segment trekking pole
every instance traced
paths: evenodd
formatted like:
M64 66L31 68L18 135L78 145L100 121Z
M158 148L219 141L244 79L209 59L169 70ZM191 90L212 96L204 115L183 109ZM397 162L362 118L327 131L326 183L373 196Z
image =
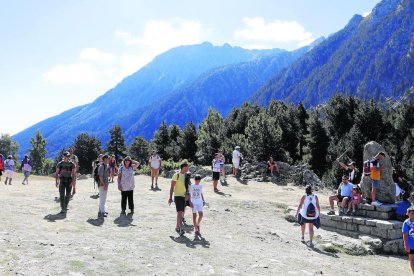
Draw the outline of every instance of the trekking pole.
M344 154L345 156L345 154L347 151L343 152L336 160L339 160Z

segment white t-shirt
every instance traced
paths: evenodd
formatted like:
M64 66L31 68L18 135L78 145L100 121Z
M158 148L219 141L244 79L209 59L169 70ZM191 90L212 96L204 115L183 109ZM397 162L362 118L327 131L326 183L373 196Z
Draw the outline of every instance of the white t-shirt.
M319 211L317 207L316 202L317 195L313 194L309 195L305 195L305 199L302 207L300 212L301 216L307 219L317 219L319 216ZM306 214L308 206L312 201L313 206L314 205L316 213L315 217L307 217Z
M220 172L222 166L221 165L223 164L222 160L218 159L213 159L212 163L213 167L213 172Z
M6 159L4 162L4 165L7 171L8 170L13 171L13 166L15 166L14 160L10 159Z
M160 159L159 155L152 155L150 158L150 164L151 168L155 169L159 169L160 168L160 164L161 158Z
M232 161L235 162L240 162L241 154L238 150L234 150L232 156Z
M129 191L134 190L135 186L134 171L134 169L131 165L127 170L123 165L120 169L119 173L121 174L121 182L120 180L121 187L121 191Z
M203 202L202 196L202 191L203 185L201 184L195 185L197 184L191 184L189 188L189 192L191 197L191 202L194 204L202 204Z

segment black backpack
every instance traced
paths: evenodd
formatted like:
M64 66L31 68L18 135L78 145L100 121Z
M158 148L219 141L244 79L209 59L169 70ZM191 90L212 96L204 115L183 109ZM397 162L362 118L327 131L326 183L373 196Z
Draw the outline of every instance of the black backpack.
M185 181L184 181L186 192L188 192L189 187L191 184L191 175L188 173L186 173L185 177ZM178 181L180 174L178 171L177 176L177 181Z
M313 195L308 197L310 197L310 202L307 207L306 212L306 216L309 217L315 217L316 215L316 210L315 206L312 201L313 196L314 197Z
M93 173L93 177L96 182L99 183L99 175L98 173L100 164L99 163L98 161L96 165L95 163L95 167Z

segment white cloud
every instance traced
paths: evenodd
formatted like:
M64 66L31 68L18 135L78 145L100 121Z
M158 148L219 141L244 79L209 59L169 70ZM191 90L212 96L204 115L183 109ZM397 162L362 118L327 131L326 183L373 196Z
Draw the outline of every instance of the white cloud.
M90 84L95 84L97 79L98 72L90 64L80 63L69 65L60 65L53 68L47 72L43 74L43 79L48 82L56 84L75 84L79 85Z
M107 53L95 48L89 48L82 50L79 57L81 60L94 61L110 62L116 60L116 56L115 55L111 53Z
M292 44L298 47L306 45L313 41L314 39L311 33L307 31L302 25L295 21L287 21L277 20L266 23L264 19L260 17L255 17L253 18L244 18L243 20L246 25L244 29L235 31L234 36L237 39L246 41L250 45L260 45L265 48L271 48L278 47L282 44Z

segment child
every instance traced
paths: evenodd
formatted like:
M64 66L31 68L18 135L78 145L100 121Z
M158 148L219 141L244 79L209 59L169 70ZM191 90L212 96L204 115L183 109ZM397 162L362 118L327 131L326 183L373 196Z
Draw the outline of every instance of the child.
M201 178L201 176L197 174L194 179L195 179L195 184L192 184L189 188L190 198L193 214L193 222L196 236L201 236L200 228L200 224L203 217L203 207L205 203L203 194L202 190L203 186L200 184ZM197 217L197 212L198 214L198 220Z
M404 221L402 228L404 244L404 248L405 250L409 255L409 259L411 268L413 273L414 273L414 207L411 207L407 209L407 211L408 219Z
M352 196L350 204L348 204L348 207L347 214L350 214L350 209L352 205L353 212L352 210L352 215L355 215L355 209L358 204L362 202L362 197L361 192L358 186L354 186L352 190Z

